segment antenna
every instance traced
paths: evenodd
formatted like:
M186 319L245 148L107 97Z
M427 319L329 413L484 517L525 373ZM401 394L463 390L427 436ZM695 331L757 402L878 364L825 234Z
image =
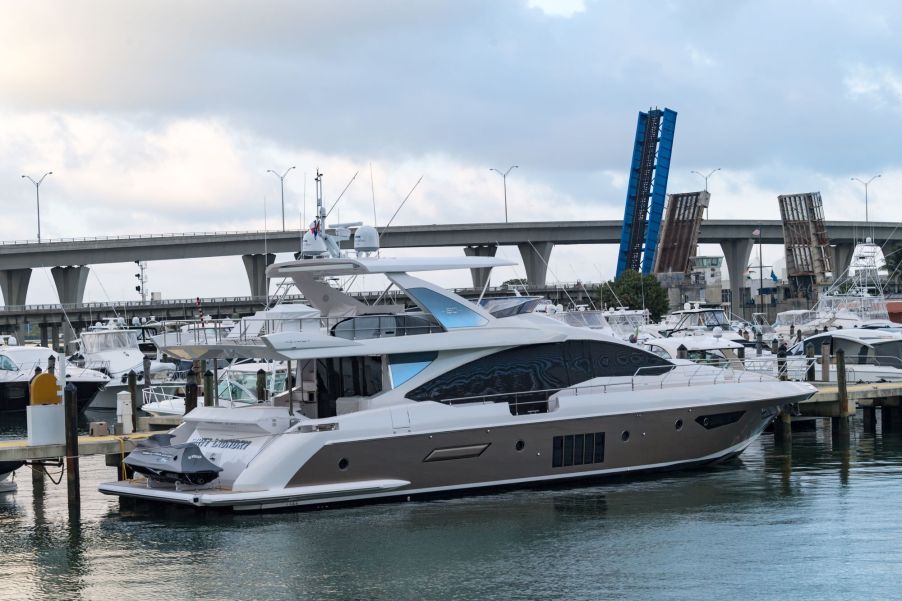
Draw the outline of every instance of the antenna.
M359 173L359 169L351 178L347 184L324 217L328 217L341 199L347 190L356 178Z
M373 208L373 213L374 217L373 226L376 227L378 222L377 220L376 207L375 195L372 162L370 162L369 165L370 169L371 183L371 192Z
M407 201L423 179L424 175L421 175L417 182L405 197L400 205L386 225L380 233L380 238L389 227L401 209Z

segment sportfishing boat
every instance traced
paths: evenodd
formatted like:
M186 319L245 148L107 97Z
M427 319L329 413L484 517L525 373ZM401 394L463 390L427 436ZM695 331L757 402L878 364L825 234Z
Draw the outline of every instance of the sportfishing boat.
M286 361L293 373L300 373L297 404L293 395L273 406L199 407L184 417L184 423L166 435L153 437L126 457L125 463L143 477L99 485L103 493L166 503L251 510L454 494L494 487L559 482L652 470L676 469L722 461L741 453L785 405L805 400L816 391L811 385L745 372L730 375L718 368L697 365L681 366L599 330L570 326L535 312L496 318L482 307L412 274L451 269L487 269L512 263L494 257L426 258L371 258L375 230L356 231L357 256L343 256L333 241L308 242L308 236L324 236L324 214L318 193L318 224L305 236L302 254L310 258L270 266L269 277L291 277L310 305L320 312L320 327L301 331L260 332L258 337L165 348L170 355L187 359L221 360L236 356ZM329 277L383 275L412 301L411 311L396 305L367 305L328 285ZM383 336L382 319L394 317L392 334Z
M902 334L895 332L878 329L855 328L834 330L808 337L787 350L787 371L790 378L803 379L808 365L805 350L808 345L813 346L815 354L815 363L819 364L823 345L828 344L831 356L841 349L845 354L846 375L847 381L859 383L874 382L902 382ZM830 381L836 381L836 363L831 361ZM819 374L820 367L816 366Z
M0 348L0 411L24 411L29 403L29 385L37 370L46 371L51 357L58 361L65 358L46 347L4 346ZM67 362L66 371L66 381L76 386L79 413L83 412L97 395L111 380L108 376L98 371L82 368Z
M889 276L886 266L886 260L881 247L873 242L870 237L863 242L856 244L848 270L820 297L814 309L788 311L779 313L774 324L777 333L789 339L793 333L800 331L804 337L826 330L849 329L877 323L890 324L883 288Z
M71 361L86 368L102 372L109 376L110 381L94 399L91 405L92 409L115 409L118 393L127 389L128 372L136 371L138 388L142 390L146 382L155 379L163 380L176 368L172 363L155 360L150 361L150 374L144 374L144 364L145 355L139 344L139 333L138 329L103 327L82 332L79 341L79 351L70 358Z

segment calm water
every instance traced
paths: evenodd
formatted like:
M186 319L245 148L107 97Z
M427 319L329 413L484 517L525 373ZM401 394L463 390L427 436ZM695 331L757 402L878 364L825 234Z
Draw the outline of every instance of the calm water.
M795 434L791 448L778 445L766 434L735 461L704 470L570 488L508 492L453 500L401 503L314 512L242 515L199 513L181 508L145 514L120 508L118 500L96 493L96 484L114 477L100 457L82 461L82 507L79 515L68 514L64 487L47 482L41 490L33 490L29 470L18 472L19 492L0 496L0 598L7 599L473 599L900 599L902 590L902 433L864 435L859 426L847 442L832 437L829 429ZM17 428L6 423L6 434Z

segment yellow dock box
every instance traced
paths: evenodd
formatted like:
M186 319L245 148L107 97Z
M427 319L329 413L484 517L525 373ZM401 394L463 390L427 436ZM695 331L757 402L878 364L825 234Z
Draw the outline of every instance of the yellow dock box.
M34 377L30 383L30 405L49 405L60 404L62 400L60 387L58 384L56 376L50 373L44 372Z

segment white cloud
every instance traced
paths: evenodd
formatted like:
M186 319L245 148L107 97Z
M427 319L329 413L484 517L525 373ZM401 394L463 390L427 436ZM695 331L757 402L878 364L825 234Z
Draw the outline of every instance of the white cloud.
M532 9L537 9L549 16L558 17L569 18L586 10L585 0L527 0L527 6Z
M843 82L849 96L853 99L878 104L883 107L888 106L898 109L899 104L902 100L902 75L891 66L871 66L859 64L849 68Z

